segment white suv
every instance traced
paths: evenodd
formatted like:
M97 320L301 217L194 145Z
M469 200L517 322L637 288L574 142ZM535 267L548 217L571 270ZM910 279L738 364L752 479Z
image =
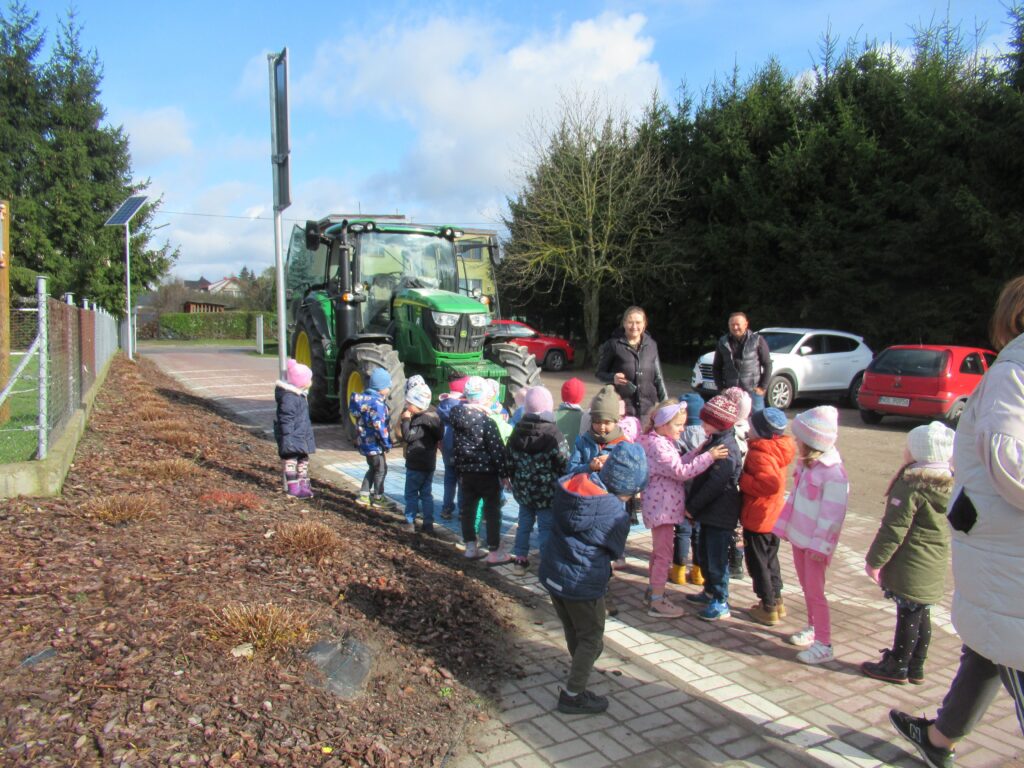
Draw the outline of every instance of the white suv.
M864 371L873 358L873 354L861 337L841 331L799 328L770 327L757 331L766 341L770 350L773 368L765 395L767 405L782 409L789 408L798 395L838 395L846 398L855 405ZM691 384L694 390L707 398L716 393L712 367L714 355L713 351L700 357L694 368Z

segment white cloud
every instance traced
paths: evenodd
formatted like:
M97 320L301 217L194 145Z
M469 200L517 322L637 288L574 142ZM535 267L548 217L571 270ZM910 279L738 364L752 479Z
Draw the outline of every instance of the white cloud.
M446 219L492 207L491 200L509 192L525 128L539 114L556 112L561 95L575 90L602 95L609 103L636 114L662 84L658 66L652 59L653 39L642 34L646 20L641 14L623 15L608 13L594 19L576 22L566 29L503 46L500 28L472 19L433 18L419 25L381 29L373 36L355 35L319 47L312 71L294 80L295 103L316 103L329 113L368 108L411 125L419 135L399 161L397 170L378 173L365 181L358 194L371 208L394 207L396 201L437 208Z
M130 138L130 147L134 166L153 166L170 159L186 157L193 152L193 142L190 135L193 128L183 110L177 107L168 106L139 112L128 112L123 115L122 123Z

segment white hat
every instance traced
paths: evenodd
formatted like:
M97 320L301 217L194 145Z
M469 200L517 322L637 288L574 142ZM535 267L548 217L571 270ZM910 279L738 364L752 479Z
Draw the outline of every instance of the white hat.
M910 453L916 462L925 463L949 463L952 457L955 432L943 423L934 421L928 424L916 427L908 433L907 446Z

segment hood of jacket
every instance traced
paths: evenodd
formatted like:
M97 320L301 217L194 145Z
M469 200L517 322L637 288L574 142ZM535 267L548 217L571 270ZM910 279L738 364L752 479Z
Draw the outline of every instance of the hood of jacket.
M530 453L538 453L557 449L561 434L551 414L530 414L523 417L515 427L508 441L508 449Z

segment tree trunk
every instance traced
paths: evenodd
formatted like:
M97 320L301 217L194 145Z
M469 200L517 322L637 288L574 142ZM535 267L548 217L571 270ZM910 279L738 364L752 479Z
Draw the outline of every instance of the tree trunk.
M584 284L579 287L582 293L583 315L583 322L586 345L586 358L583 363L591 366L596 365L599 342L597 338L599 325L600 305L600 286L595 284Z

